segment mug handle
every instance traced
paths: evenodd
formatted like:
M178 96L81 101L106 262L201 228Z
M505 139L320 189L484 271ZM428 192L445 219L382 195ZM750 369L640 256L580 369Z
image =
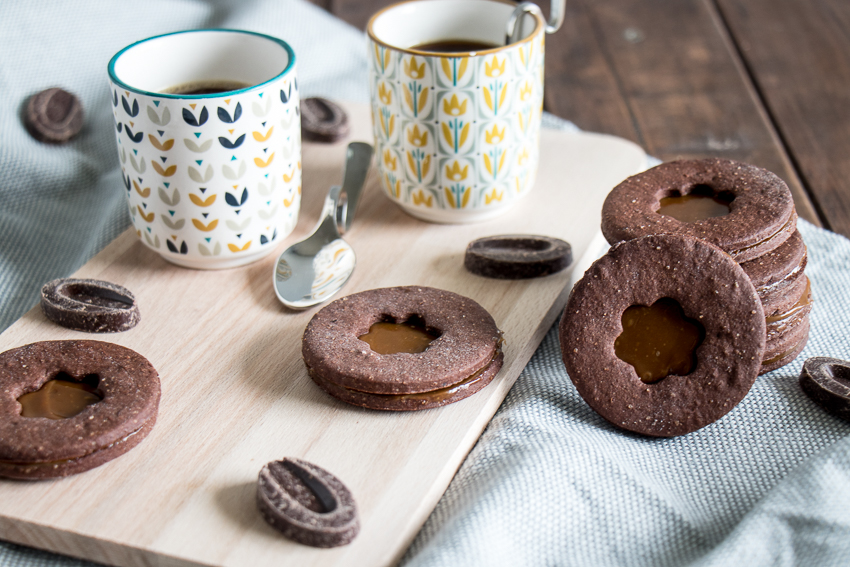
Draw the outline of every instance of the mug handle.
M545 19L539 6L532 2L525 1L519 4L512 13L507 23L506 30L506 45L518 41L522 26L516 26L521 17L528 13L537 14L541 19ZM566 0L551 0L551 7L550 20L546 23L545 34L551 34L557 31L562 25L565 15L565 8Z

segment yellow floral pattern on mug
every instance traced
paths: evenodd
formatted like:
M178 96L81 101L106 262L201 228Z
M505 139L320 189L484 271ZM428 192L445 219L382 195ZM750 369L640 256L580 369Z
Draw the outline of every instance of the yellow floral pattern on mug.
M445 221L468 218L468 213L455 217L457 211L501 211L533 187L539 152L538 144L543 92L543 29L539 26L533 36L515 44L479 55L423 54L383 46L370 39L370 76L373 123L382 181L387 195L415 215L419 210L424 218Z

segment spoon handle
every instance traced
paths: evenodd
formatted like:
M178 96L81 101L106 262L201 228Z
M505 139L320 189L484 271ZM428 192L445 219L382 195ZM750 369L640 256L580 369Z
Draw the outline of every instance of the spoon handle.
M341 235L350 229L371 163L373 152L373 147L367 143L359 142L353 142L348 145L342 187L337 215L338 228Z

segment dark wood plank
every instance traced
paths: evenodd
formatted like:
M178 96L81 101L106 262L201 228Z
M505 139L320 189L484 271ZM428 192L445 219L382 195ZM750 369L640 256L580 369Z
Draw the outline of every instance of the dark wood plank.
M818 205L827 227L850 237L850 2L843 0L715 0L737 44L783 140L789 149L804 183Z
M367 23L372 14L382 8L398 2L398 0L330 0L330 5L329 10L338 17L360 29L365 29Z
M760 100L713 0L656 0L650 3L640 0L568 0L566 21L561 31L547 38L545 106L549 111L575 122L583 129L614 134L640 143L650 154L665 160L715 156L745 161L770 169L789 182L800 216L820 225L818 215ZM374 11L391 4L395 0L328 0L331 13L362 29ZM544 11L548 12L548 1L543 1Z
M819 224L817 214L754 89L722 22L710 0L656 0L650 3L637 0L569 0L566 29L547 39L546 104L550 111L575 121L582 128L613 133L638 141L650 154L666 160L717 156L749 162L774 171L789 183L801 217Z
M622 90L617 73L608 55L604 41L597 34L593 2L568 0L565 21L560 31L546 38L545 91L544 105L547 110L561 117L571 120L583 129L617 135L645 146L643 138Z

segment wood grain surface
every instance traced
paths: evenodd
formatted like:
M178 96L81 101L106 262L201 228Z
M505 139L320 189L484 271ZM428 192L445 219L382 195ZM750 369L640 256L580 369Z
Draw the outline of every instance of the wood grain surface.
M850 9L850 2L843 0L655 0L568 0L564 27L546 40L546 109L589 130L618 135L641 144L651 155L664 159L717 156L749 162L776 172L790 185L800 217L850 237ZM371 14L393 0L311 0L362 30ZM547 12L549 0L538 1Z
M141 244L132 230L123 234L74 275L112 281L134 291L143 317L138 327L121 334L93 336L56 327L35 307L0 336L0 351L39 340L94 338L127 346L147 357L161 373L162 399L156 428L139 447L101 467L67 479L38 482L0 481L0 538L108 564L131 567L192 565L267 566L391 565L400 558L562 308L569 291L570 271L535 280L517 281L490 280L467 273L461 265L466 243L481 236L505 233L537 233L566 239L580 258L598 229L601 203L610 188L645 165L645 154L634 144L611 136L543 131L539 178L532 192L501 218L473 225L435 225L412 219L384 197L373 172L347 240L357 252L358 265L343 294L394 285L423 285L447 289L475 299L493 314L506 339L504 367L491 385L468 399L436 410L402 413L369 411L331 399L309 379L300 354L301 332L317 308L303 312L289 312L276 299L271 286L276 253L254 264L232 270L198 271L175 267ZM254 506L256 477L263 463L286 456L300 457L332 471L348 485L358 502L363 530L350 546L329 550L314 549L286 540L265 523ZM276 252L312 231L328 187L340 181L345 144L329 145L305 144L303 155L303 205L297 230ZM348 105L354 139L371 141L368 108Z

